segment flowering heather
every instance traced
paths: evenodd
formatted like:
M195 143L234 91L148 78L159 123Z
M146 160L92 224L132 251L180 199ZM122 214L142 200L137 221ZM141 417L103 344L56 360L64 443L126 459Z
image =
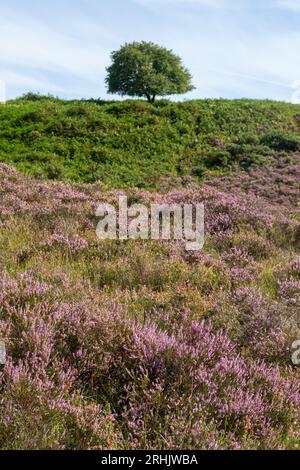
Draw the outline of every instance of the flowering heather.
M53 234L48 240L46 244L48 247L59 246L64 247L72 253L80 252L88 247L88 243L82 238L77 235L72 239L67 238L62 235L57 234Z
M23 176L7 165L0 164L0 336L6 345L7 361L0 373L1 404L0 411L0 448L8 449L298 449L300 436L300 370L291 363L291 344L300 337L299 196L299 155L292 163L283 165L281 158L274 167L253 168L247 172L212 180L201 186L191 185L184 189L173 189L161 194L133 189L125 191L130 201L148 203L206 203L206 243L203 252L186 252L181 242L127 241L97 240L95 210L100 201L116 203L120 192L106 189L99 184L81 185L49 183ZM279 186L274 183L274 175L281 178Z
M292 274L295 276L300 277L300 258L296 260L295 260L292 265L291 268Z
M284 298L289 299L292 301L298 299L296 298L300 298L300 280L290 279L277 283L279 284L279 291L280 295Z

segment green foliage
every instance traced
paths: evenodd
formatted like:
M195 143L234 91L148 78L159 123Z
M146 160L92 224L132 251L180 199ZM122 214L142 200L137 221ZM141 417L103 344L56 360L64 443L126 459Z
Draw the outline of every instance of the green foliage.
M188 70L184 68L179 57L171 51L152 43L143 42L139 43L126 44L117 51L114 51L111 56L112 60L112 65L107 69L108 75L106 80L109 92L124 95L142 97L146 97L152 104L155 100L156 96L162 96L185 93L193 89L191 82L191 76Z
M43 97L29 94L22 98L0 105L0 161L13 164L20 170L31 175L48 178L91 183L99 180L108 186L121 188L134 186L149 189L159 188L167 181L177 185L180 178L183 182L186 177L203 178L208 173L227 173L236 167L247 168L254 164L272 163L282 153L293 152L299 148L299 107L292 104L250 100L198 100L180 103L158 100L153 106L145 101L127 100L122 102L86 101L65 101L50 97Z
M274 131L269 133L262 137L261 142L262 143L268 146L268 147L277 151L296 152L294 151L300 150L300 139L298 135L296 136L292 135L279 131Z
M37 101L52 100L59 99L49 94L47 95L43 95L39 93L29 92L17 99L16 100L16 101L20 100L25 101Z

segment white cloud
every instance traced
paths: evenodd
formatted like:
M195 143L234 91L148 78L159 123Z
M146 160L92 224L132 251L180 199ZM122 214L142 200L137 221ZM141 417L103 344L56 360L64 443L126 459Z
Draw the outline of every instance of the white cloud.
M8 69L1 69L1 78L8 88L12 85L16 88L27 88L28 90L41 89L47 90L47 92L51 94L60 93L64 93L65 91L64 87L57 85L46 78L41 74L37 74L34 77L32 74L20 73L14 72Z
M30 89L62 95L66 97L79 96L107 96L104 82L105 68L110 62L110 52L126 41L139 40L152 40L173 50L181 56L185 65L191 70L197 89L186 97L221 96L230 97L249 96L289 99L293 95L292 83L300 78L300 63L297 56L300 46L300 32L289 31L286 21L280 28L282 12L276 7L292 8L291 3L299 5L300 1L253 0L132 0L128 16L123 18L112 5L104 13L96 0L80 0L86 5L81 11L58 11L48 4L49 14L31 11L25 13L11 7L1 8L0 25L0 79L5 80L11 97ZM150 12L136 7L138 3L154 10ZM273 21L268 20L271 7ZM261 8L261 13L257 15L257 8Z
M300 13L300 0L277 0L277 6L281 8L297 12L298 10Z
M32 88L48 91L52 93L71 93L70 83L80 82L89 84L93 89L97 88L104 93L104 82L103 77L105 69L109 62L109 57L112 45L119 44L120 39L114 34L98 25L96 21L91 20L83 15L80 20L77 16L71 19L72 23L70 28L51 26L44 21L32 16L21 14L11 9L3 8L1 12L0 23L0 37L1 79L6 81L7 89L28 89Z
M46 26L35 21L27 21L23 19L22 23L8 21L1 17L0 20L0 51L1 61L12 63L19 66L34 67L51 70L56 69L64 70L69 73L84 77L94 77L102 66L103 67L106 60L108 51L99 46L92 44L82 44L82 42L56 31L52 30Z
M225 8L229 9L242 7L242 4L246 5L251 3L255 6L259 6L260 3L262 6L269 3L271 7L274 6L274 0L261 0L255 5L255 1L243 0L179 0L136 0L137 2L145 5L156 4L164 5L173 4L193 4L206 7L215 8ZM275 0L275 5L276 6L294 11L300 11L300 0Z
M211 8L220 9L218 8L228 7L231 2L231 0L136 0L136 2L142 5L146 6L161 5L170 6L170 4L192 4Z
M265 23L258 24L253 14L253 25L250 23L246 29L242 20L237 27L234 19L230 20L231 14L227 15L226 21L218 20L218 16L224 17L223 11L221 15L213 15L214 23L208 22L207 28L203 25L196 30L191 19L189 19L190 28L185 35L176 33L176 28L168 32L165 43L183 58L186 66L191 70L197 90L190 95L194 97L201 96L221 96L234 97L243 96L291 100L293 92L292 85L295 80L300 79L300 63L298 59L300 44L300 33L265 28Z

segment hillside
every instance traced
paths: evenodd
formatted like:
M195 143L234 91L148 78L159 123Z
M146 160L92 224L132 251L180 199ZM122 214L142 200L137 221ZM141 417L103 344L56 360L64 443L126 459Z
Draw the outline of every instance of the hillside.
M172 185L184 184L188 178L201 179L208 173L218 174L229 172L236 167L247 168L254 163L261 164L272 163L274 157L300 149L300 106L276 102L247 100L230 101L226 100L206 100L175 103L162 100L152 105L142 101L107 102L101 101L63 101L53 98L30 94L22 98L0 106L0 161L12 164L25 173L42 178L90 183L98 180L111 187L139 187L149 189L158 188L165 184Z
M98 102L69 102L30 96L0 106L0 162L0 204L0 339L6 343L7 360L0 372L0 449L111 449L124 450L299 449L300 427L300 369L292 362L293 342L300 338L300 194L299 111L297 106L279 103L251 101L204 101L176 104L163 101L153 106L143 102L102 103ZM205 204L205 245L202 251L188 252L181 241L103 240L96 237L96 209L101 202L117 205L120 194L126 194L130 203Z
M94 210L100 201L116 202L119 193L115 191L103 192L98 185L72 185L39 181L23 176L7 165L0 164L0 337L5 340L9 359L0 376L2 403L0 411L0 448L35 449L299 449L299 420L299 368L291 366L291 345L300 335L300 269L299 254L300 212L299 201L300 157L295 155L292 163L281 157L274 167L263 167L210 181L208 185L173 190L164 194L130 189L127 195L134 201L168 203L204 202L206 209L206 244L203 252L187 253L180 242L102 241L96 238Z

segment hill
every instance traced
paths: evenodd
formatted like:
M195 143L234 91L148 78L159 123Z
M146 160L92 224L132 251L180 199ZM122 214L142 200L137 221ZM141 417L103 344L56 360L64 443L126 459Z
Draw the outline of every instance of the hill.
M159 102L153 106L140 101L110 102L70 102L30 95L0 106L0 160L7 163L0 163L0 340L5 342L8 360L0 372L0 449L116 449L121 450L160 449L299 449L300 425L300 369L292 361L293 345L300 337L300 199L299 115L297 106L272 102L211 100L182 103ZM205 244L203 251L187 252L183 242L172 240L101 240L96 235L96 209L101 202L117 205L120 194L127 194L129 203L205 204Z
M23 172L42 178L91 183L98 180L112 187L139 187L149 189L159 188L165 183L177 185L191 178L197 180L201 179L208 173L218 174L230 172L235 167L247 168L253 164L271 164L274 158L300 149L300 108L295 105L268 101L242 100L204 100L176 103L163 100L151 105L143 101L106 102L102 101L64 101L51 97L29 94L23 97L0 106L0 161L11 164Z

